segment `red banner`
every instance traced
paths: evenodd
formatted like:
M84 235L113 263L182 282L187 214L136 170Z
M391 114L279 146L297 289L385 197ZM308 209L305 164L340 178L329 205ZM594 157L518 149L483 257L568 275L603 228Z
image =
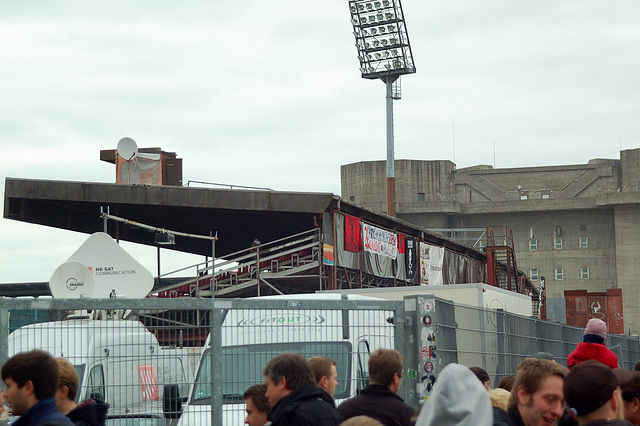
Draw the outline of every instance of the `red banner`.
M404 254L405 252L405 238L404 234L400 234L399 232L398 237L398 251L400 254Z
M361 251L362 247L362 241L360 225L360 219L352 216L345 215L345 234L344 249L347 251L356 253Z

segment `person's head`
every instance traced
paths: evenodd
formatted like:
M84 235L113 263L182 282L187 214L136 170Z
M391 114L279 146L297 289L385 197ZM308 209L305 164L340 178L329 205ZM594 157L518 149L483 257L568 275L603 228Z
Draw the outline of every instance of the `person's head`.
M332 397L334 396L335 390L338 384L337 375L336 362L329 358L322 356L314 356L308 360L311 366L312 371L314 375L317 386L324 390L326 392Z
M515 381L515 376L511 375L507 375L509 376L504 376L499 382L497 388L505 389L509 392L511 392L513 385Z
M489 393L473 372L466 366L455 363L449 363L439 372L437 380L428 398L425 402L416 421L416 425L425 426L452 425L488 425L492 423L493 416Z
M400 388L403 372L403 357L399 351L392 349L386 349L380 348L371 353L368 363L370 377L368 382L372 385L383 385L387 386L396 394Z
M298 353L284 353L271 359L263 369L263 373L267 387L266 395L271 405L274 406L282 398L286 396L296 389L308 383L316 383L309 363L303 356Z
M574 366L566 376L563 387L564 396L568 407L576 416L580 424L599 419L614 419L618 417L618 411L622 402L619 389L619 379L612 369L598 361L588 360ZM625 373L631 373L622 371L620 377Z
M510 392L504 389L499 387L489 391L488 393L493 407L497 407L503 410L507 411L507 407L510 395Z
M584 333L583 338L583 342L589 343L593 343L604 344L606 340L606 336L607 326L605 322L599 319L591 318L587 323Z
M476 376L487 390L490 390L490 377L486 370L485 370L480 367L474 366L475 367L470 367L470 369Z
M248 388L245 392L243 396L246 406L246 411L247 415L245 419L245 424L252 426L263 426L268 421L267 416L270 406L269 401L266 396L267 385L263 384L257 384Z
M385 426L377 420L367 416L361 416L355 416L350 418L343 422L340 426Z
M1 372L2 378L6 385L4 395L7 399L14 415L21 415L39 401L45 398L54 396L58 388L59 376L59 370L58 365L54 358L44 351L35 350L20 353L10 358L3 366Z
M555 361L555 357L551 353L543 351L539 351L541 352L537 352L530 357L538 359L544 359L552 361Z
M367 416L361 416L355 416L350 418L343 422L340 426L385 426L377 420Z
M562 416L564 398L562 390L563 381L566 374L566 369L553 361L531 358L527 358L519 365L517 374L508 404L508 408L517 408L526 425L547 425L556 421Z
M640 371L640 360L638 361L636 361L633 367L633 371L637 371L636 372Z
M630 373L628 378L626 380L620 377L618 372L614 370L619 380L619 384L621 392L624 418L634 424L640 424L640 373L636 372Z
M66 413L75 407L75 400L79 385L79 375L71 363L63 357L55 358L59 368L59 386L55 396L56 404L61 412Z

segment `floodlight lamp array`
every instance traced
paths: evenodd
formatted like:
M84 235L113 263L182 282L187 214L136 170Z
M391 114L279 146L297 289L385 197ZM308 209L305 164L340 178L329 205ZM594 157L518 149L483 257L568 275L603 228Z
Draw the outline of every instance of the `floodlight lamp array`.
M349 4L352 22L362 77L372 79L390 76L416 73L400 0L350 0Z

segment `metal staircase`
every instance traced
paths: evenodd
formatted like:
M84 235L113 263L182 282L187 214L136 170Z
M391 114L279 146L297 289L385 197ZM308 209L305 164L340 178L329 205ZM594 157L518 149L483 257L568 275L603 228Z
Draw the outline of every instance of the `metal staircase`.
M488 284L504 289L520 293L525 293L524 282L519 277L515 256L512 230L507 226L502 226L498 227L487 227L486 233L487 245L486 249L487 259L487 278Z
M223 260L216 260L215 267L209 261L166 274L158 278L166 280L178 274L185 274L184 270L196 270L196 275L163 287L157 291L158 297L246 297L270 294L279 294L322 289L321 269L322 265L319 228L245 249L232 254Z

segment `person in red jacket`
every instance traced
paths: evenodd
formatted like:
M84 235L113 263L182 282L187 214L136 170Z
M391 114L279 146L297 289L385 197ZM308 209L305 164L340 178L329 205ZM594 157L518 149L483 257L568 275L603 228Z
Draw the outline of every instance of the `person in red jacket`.
M609 349L605 345L607 327L605 322L599 319L592 318L588 322L584 332L583 341L579 343L572 353L568 357L567 361L569 370L584 361L589 360L596 360L604 364L613 369L619 368L617 356Z

